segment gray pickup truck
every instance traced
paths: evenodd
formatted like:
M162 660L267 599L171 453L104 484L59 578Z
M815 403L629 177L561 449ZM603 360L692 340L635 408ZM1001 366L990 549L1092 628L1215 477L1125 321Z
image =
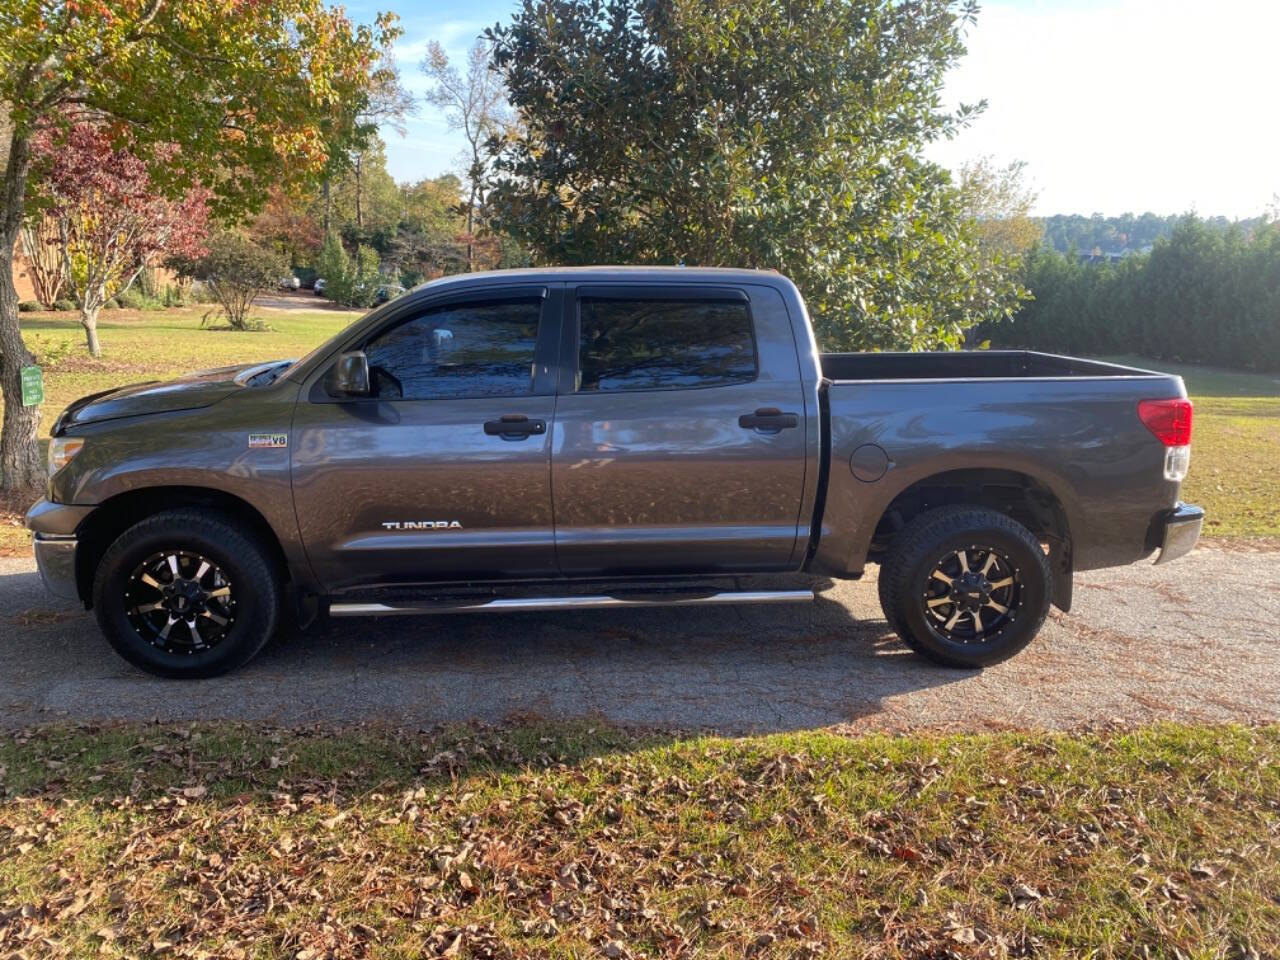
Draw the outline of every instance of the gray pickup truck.
M1188 463L1192 410L1180 378L1111 364L1029 352L820 354L798 289L777 273L718 269L587 268L513 271L442 278L375 310L300 360L214 370L84 397L60 415L52 432L48 494L26 516L48 589L91 607L114 649L141 669L171 677L213 676L247 662L284 622L332 616L509 611L811 600L825 578L859 578L868 562L879 563L879 595L888 624L917 652L943 664L976 668L1008 658L1034 639L1051 604L1070 607L1073 571L1184 555L1198 539L1203 512L1178 500Z

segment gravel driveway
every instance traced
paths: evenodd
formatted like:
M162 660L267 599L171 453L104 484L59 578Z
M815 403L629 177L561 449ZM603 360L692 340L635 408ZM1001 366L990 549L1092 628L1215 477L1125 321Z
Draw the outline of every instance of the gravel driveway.
M887 629L875 601L874 580L837 585L815 604L723 609L647 610L327 621L299 640L273 644L248 668L214 681L177 682L152 679L119 660L100 637L91 615L46 597L29 559L0 558L0 724L12 726L63 719L252 720L280 725L381 720L423 726L466 720L499 721L513 716L592 717L618 724L736 732L789 730L839 724L867 729L919 726L966 729L1008 726L1069 727L1100 720L1280 720L1280 550L1212 544L1169 566L1142 565L1077 575L1075 610L1068 616L1055 611L1037 641L1014 660L982 672L939 669L908 652Z

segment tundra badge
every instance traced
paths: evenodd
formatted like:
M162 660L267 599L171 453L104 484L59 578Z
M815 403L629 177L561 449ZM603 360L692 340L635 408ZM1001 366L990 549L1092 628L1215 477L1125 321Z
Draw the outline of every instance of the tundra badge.
M390 530L416 530L439 529L461 529L462 525L456 520L441 521L386 521L381 524L383 528Z

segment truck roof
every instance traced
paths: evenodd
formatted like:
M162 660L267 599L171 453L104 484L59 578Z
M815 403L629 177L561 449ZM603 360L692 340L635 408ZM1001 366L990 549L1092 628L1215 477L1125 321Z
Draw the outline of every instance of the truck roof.
M519 268L449 275L432 280L413 288L415 292L429 287L434 290L449 286L464 286L495 281L540 282L582 280L605 282L630 282L659 279L672 282L723 281L764 283L772 285L789 286L790 282L778 271L718 267L643 266L600 266Z

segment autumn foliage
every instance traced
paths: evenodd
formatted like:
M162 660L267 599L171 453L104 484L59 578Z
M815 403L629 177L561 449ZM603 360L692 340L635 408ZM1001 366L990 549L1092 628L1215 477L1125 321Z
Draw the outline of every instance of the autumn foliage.
M90 353L96 357L100 351L96 331L97 313L107 301L127 289L142 271L160 254L191 257L201 255L207 230L209 190L196 186L173 198L158 191L146 166L129 148L129 138L113 135L106 125L79 122L64 130L44 130L34 141L34 162L39 175L39 202L57 225L58 243L68 263L67 275L79 306Z

